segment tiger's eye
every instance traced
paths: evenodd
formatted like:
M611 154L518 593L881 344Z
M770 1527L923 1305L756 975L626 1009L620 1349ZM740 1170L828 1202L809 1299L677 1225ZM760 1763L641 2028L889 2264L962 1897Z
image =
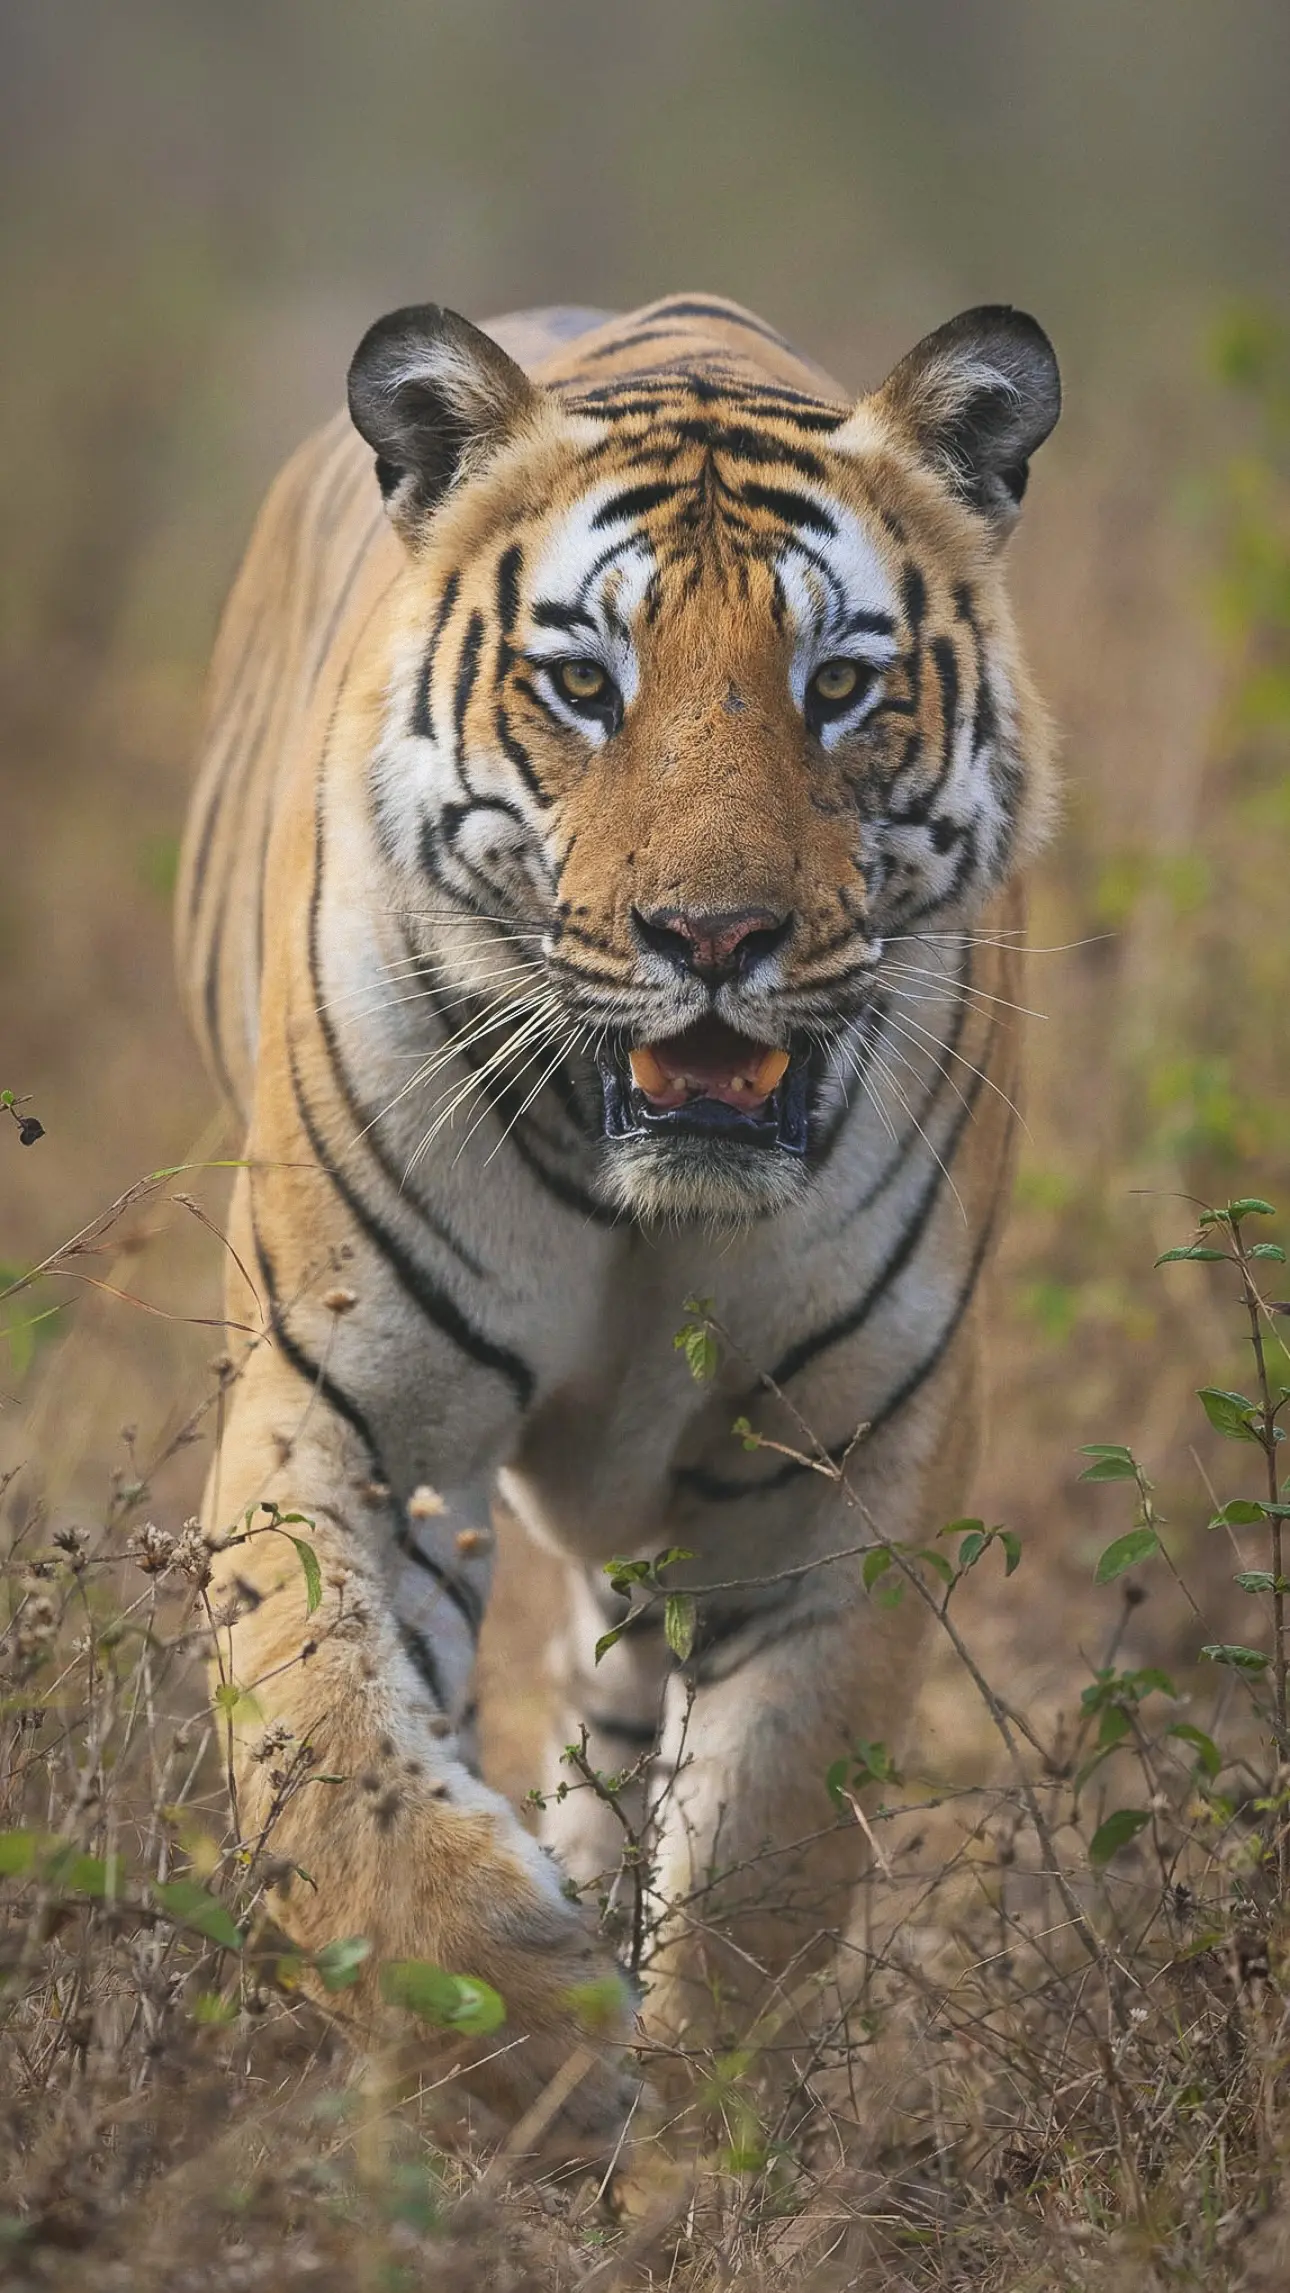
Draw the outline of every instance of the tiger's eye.
M573 660L560 663L556 672L559 685L568 698L576 702L586 703L603 697L608 687L608 679L604 670L595 662L588 660Z
M855 663L842 659L824 663L816 672L812 680L812 689L818 698L829 704L838 704L854 696L860 681L859 671Z

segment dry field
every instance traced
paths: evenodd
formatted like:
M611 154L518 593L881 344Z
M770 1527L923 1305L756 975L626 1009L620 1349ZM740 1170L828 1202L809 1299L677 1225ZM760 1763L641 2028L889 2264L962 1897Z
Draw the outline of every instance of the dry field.
M1037 481L1015 573L1034 660L1065 734L1069 802L1061 834L1035 885L1026 1141L1012 1222L993 1287L989 1455L961 1509L1017 1541L945 1539L941 1569L896 1555L873 1594L932 1599L939 1619L895 1772L876 1746L839 1785L839 1822L870 1825L875 1857L835 1988L774 2002L741 2052L695 2060L689 2119L637 2143L613 2176L540 2173L466 2123L460 2091L436 2068L411 2092L381 2056L359 2065L335 2038L262 1909L273 1843L240 1840L200 1658L211 1639L200 1552L185 1535L222 1405L218 1217L229 1153L180 1025L169 979L168 888L198 688L191 658L133 668L112 634L110 552L60 585L69 602L0 691L13 777L0 925L2 1084L21 1102L0 1117L0 1392L5 1554L0 1640L0 2281L36 2288L542 2288L797 2286L1091 2293L1134 2287L1276 2288L1290 2281L1290 1958L1285 1664L1276 1440L1289 1274L1251 1250L1290 1239L1286 931L1290 796L1290 346L1254 314L1149 356L1099 420L1073 418ZM541 1569L504 1533L500 1587L484 1650L489 1769L515 1795L532 1786L544 1685L529 1661ZM1199 1210L1251 1198L1281 1206L1203 1229L1229 1263L1154 1263L1198 1238Z

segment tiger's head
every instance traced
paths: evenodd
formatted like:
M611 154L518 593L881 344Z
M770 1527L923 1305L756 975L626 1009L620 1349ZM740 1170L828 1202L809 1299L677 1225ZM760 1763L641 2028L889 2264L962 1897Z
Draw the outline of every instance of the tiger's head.
M887 945L912 934L962 930L1039 838L1049 794L1048 731L1024 673L1002 582L1001 547L1017 516L1031 455L1057 421L1061 391L1052 347L1034 320L1003 306L967 312L916 346L876 393L848 406L805 367L801 386L711 346L605 379L593 358L543 386L465 319L431 304L391 313L364 337L350 371L350 404L404 545L372 788L383 849L463 990L491 1003L514 956L514 1065L525 1092L558 1064L596 1145L601 1193L635 1215L741 1220L783 1207L810 1184L814 1145L846 1094L846 1043L862 1020Z

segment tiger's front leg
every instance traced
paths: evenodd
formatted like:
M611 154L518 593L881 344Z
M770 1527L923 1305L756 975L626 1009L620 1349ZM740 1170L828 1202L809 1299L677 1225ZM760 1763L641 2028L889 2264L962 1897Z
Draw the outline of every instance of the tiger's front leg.
M560 2075L577 2078L545 2137L577 2151L612 2144L637 2089L616 2054L631 2020L625 1984L608 2033L588 2040L578 2013L579 1986L613 1979L613 1966L564 1892L558 1868L469 1764L472 1625L487 1592L486 1511L403 1498L372 1481L372 1461L356 1431L329 1401L325 1374L308 1383L282 1354L263 1346L249 1357L209 1495L227 1536L212 1585L222 1676L236 1681L255 1717L233 1721L233 1763L241 1838L287 1867L275 1905L292 1938L308 1952L340 1937L365 1936L373 1950L360 1985L334 2002L369 2029L379 2016L379 1965L412 1958L488 1981L506 2002L506 2027L480 2040L445 2040L473 2092L513 2121ZM305 1578L289 1533L315 1548L322 1577L322 1603L307 1615ZM269 1506L309 1522L275 1533Z

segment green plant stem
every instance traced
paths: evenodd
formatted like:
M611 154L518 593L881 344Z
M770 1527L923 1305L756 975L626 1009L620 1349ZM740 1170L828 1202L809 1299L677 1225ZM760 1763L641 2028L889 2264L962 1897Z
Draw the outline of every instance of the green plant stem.
M1263 1339L1264 1304L1253 1277L1238 1218L1231 1219L1231 1229L1250 1327L1260 1402L1260 1422L1256 1434L1263 1451L1270 1511L1268 1520L1273 1610L1273 1715L1278 1761L1284 1765L1290 1746L1288 1723L1286 1623L1283 1565L1283 1524L1278 1508L1276 1404L1273 1399ZM1282 1819L1278 1832L1278 1880L1283 1896L1290 1878L1290 1829Z

